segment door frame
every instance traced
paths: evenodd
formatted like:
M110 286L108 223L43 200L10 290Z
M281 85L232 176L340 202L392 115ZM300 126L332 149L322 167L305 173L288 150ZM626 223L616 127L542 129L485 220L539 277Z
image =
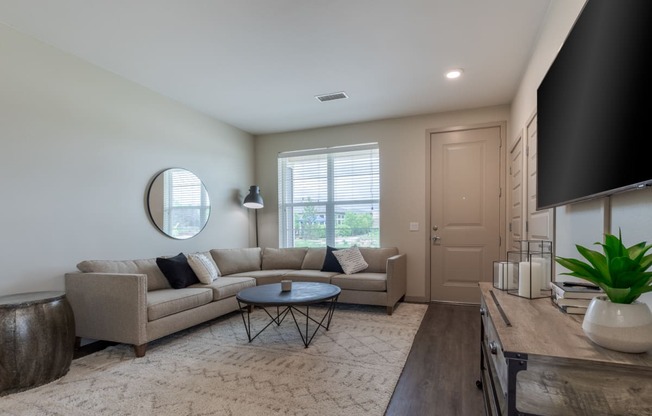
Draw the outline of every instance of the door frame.
M432 168L431 163L431 133L442 133L496 127L500 128L500 150L499 173L500 192L499 199L499 222L500 244L499 251L501 259L506 257L506 243L507 243L505 231L507 229L506 220L506 160L507 154L506 150L507 124L506 120L493 122L427 129L425 133L425 157L426 161L425 196L425 219L426 229L424 246L425 252L425 294L426 302L432 302L431 295L431 252L430 248L431 244L432 229L431 216L431 172Z
M536 106L535 108L527 119L524 128L525 133L524 137L526 141L525 144L527 151L527 156L524 161L524 174L527 179L528 184L525 190L525 197L527 201L525 205L525 214L524 218L527 225L527 233L525 233L526 239L532 239L530 228L529 226L532 221L532 212L530 209L530 192L529 181L531 164L530 163L530 137L531 127L534 126L537 131L537 143L538 141L538 126L534 124L534 120L538 115ZM552 243L553 253L556 234L556 209L550 208L546 210L549 217L549 226L548 230L549 234L548 238ZM536 187L536 182L533 186Z
M525 134L525 129L521 128L510 143L506 150L506 188L507 192L506 199L506 237L508 243L513 242L511 238L511 232L509 228L512 221L512 206L513 200L512 196L511 179L512 174L510 170L511 166L512 154L515 149L520 145L521 157L521 164L520 168L521 174L521 219L520 224L521 236L523 236L525 229L525 223L527 215L527 210L525 206L527 195L525 189L527 185L524 181L526 179L522 172L525 168L525 162L522 160L526 157L524 148ZM506 260L506 253L501 253L503 256L500 260ZM506 250L510 251L510 244L506 244Z

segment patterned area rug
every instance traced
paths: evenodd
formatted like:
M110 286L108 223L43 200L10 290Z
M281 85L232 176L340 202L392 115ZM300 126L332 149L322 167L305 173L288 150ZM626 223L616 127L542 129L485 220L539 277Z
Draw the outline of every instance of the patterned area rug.
M400 303L391 317L386 314L385 308L348 305L337 305L329 331L319 330L308 348L304 347L296 327L290 316L279 327L272 325L252 342L248 342L241 315L235 313L151 343L145 358L135 358L132 347L117 345L73 361L68 375L46 385L0 398L0 415L175 415L227 415L231 416L308 415L383 415L405 363L414 337L428 305ZM254 329L263 327L269 319L263 310L256 309L252 315ZM326 310L313 308L316 316Z

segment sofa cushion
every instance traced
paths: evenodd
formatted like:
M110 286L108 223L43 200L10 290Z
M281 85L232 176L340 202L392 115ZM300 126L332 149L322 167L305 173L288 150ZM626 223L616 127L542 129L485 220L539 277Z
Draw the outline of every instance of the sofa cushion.
M291 271L284 275L283 279L306 282L315 282L330 283L332 275L333 276L338 274L335 272L323 272L319 270L301 269L303 270L299 270Z
M213 298L212 290L205 288L184 288L182 289L167 289L151 291L147 293L147 308L148 320L153 321L171 315L198 307L211 302Z
M336 257L342 268L345 274L351 275L364 270L369 266L364 259L360 251L357 247L350 247L352 248L337 250L333 251L333 255Z
M347 275L341 274L331 277L331 284L337 285L339 287L344 290L382 291L386 291L387 286L386 283L387 278L385 273L373 273L364 272L353 275Z
M147 275L147 291L171 288L170 284L158 266L154 257L149 259L125 260L91 260L83 261L77 264L77 268L82 272L89 273L114 273L137 274L143 274Z
M228 275L256 270L261 270L261 249L258 247L254 248L220 249L212 249L210 252L214 260L222 275Z
M267 278L276 277L281 278L288 273L294 271L290 269L276 269L274 270L259 270L247 272L237 273L229 276L236 277L252 277L257 279L260 278Z
M214 301L216 301L236 295L239 291L249 287L256 286L256 280L251 277L238 277L224 276L215 280L209 285L198 284L191 287L211 288L213 294L212 296Z
M187 255L188 263L197 276L200 282L205 284L209 284L219 276L219 271L210 254L200 253L192 253Z
M275 270L261 270L249 272L245 272L232 275L230 276L237 277L252 277L256 280L256 285L261 285L274 283L278 283L285 278L286 274L294 270L288 269L277 269Z
M198 278L190 266L186 257L182 252L177 255L172 257L158 257L155 261L169 282L172 288L177 289L185 288L186 287L199 282Z
M323 266L326 254L326 248L308 248L302 264L301 269L305 269L314 270L320 271Z
M363 257L368 264L369 265L365 272L378 273L386 273L387 258L400 254L398 248L394 247L382 248L366 248L360 247L359 249Z
M262 258L262 270L285 269L300 269L302 265L307 249L305 248L266 248L263 249Z
M324 262L322 266L321 271L328 271L340 273L344 273L343 269L337 259L333 254L333 251L337 249L327 245L326 252Z

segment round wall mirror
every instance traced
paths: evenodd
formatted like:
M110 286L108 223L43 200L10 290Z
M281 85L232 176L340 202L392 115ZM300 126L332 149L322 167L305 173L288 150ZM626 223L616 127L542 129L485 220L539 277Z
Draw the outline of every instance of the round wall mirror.
M193 173L187 170L179 168L171 168L160 172L152 181L149 188L147 198L149 214L153 222L159 230L168 236L177 239L188 239L198 234L206 225L209 217L211 208L208 193L202 181Z

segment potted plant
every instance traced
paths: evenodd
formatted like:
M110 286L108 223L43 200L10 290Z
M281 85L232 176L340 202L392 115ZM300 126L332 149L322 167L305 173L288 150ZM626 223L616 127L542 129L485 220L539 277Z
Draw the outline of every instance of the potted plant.
M652 313L646 303L636 301L641 294L652 291L652 271L648 271L652 265L652 254L646 254L652 247L645 242L640 242L629 247L625 246L622 241L622 235L619 229L619 235L605 234L604 243L594 243L601 246L603 253L576 244L577 250L587 262L572 258L556 257L555 261L571 271L562 274L577 277L597 285L605 292L605 296L596 296L590 303L583 321L582 328L590 340L603 347L623 352L642 353L652 349Z

